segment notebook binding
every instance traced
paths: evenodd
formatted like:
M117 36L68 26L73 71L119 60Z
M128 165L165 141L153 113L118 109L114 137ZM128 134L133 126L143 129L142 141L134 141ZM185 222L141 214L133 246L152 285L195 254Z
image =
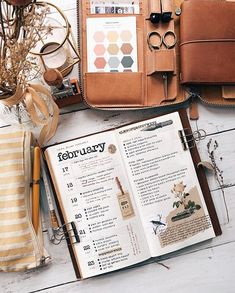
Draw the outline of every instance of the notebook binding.
M50 241L55 245L59 245L62 241L66 240L68 244L69 245L73 245L77 243L80 243L80 239L76 225L74 221L72 221L67 223L66 223L61 226L55 230L54 228L53 230L53 234L50 238Z
M198 142L205 139L207 135L205 130L201 129L199 129L193 132L191 132L191 130L187 128L178 131L179 136L181 141L182 147L184 151L194 148Z

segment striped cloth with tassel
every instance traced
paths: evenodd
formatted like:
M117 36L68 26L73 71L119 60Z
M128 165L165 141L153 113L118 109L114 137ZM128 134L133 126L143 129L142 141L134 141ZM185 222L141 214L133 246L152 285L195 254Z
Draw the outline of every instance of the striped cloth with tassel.
M0 271L20 271L33 268L39 266L45 258L42 243L36 235L31 222L31 190L30 186L31 178L31 154L30 156L31 137L31 133L21 130L17 130L1 129L0 134Z

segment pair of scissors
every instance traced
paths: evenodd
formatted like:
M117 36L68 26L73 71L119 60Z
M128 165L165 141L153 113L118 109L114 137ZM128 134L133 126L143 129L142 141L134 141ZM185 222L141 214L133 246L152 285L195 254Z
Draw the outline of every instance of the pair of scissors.
M161 50L159 49L163 46L165 46L166 49L170 49L174 48L177 42L177 38L176 34L172 31L168 30L162 35L157 31L153 31L148 34L147 42L150 50L152 51L155 50ZM169 98L168 97L168 75L166 71L162 76L164 84L164 91L165 99ZM158 41L153 43L153 36L155 40L157 36ZM170 42L169 38L173 40Z
M177 37L175 33L174 32L169 30L170 31L166 31L162 36L158 31L153 31L148 34L148 38L147 39L148 45L151 51L155 50L159 50L162 46L163 44L166 48L167 49L171 49L175 47L177 41ZM157 43L153 43L152 40L153 37L157 37L158 40ZM168 40L170 36L174 40L171 42Z

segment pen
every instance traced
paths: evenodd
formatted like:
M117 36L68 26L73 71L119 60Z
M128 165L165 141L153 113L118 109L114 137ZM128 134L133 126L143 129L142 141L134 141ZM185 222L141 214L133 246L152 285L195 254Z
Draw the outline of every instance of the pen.
M46 174L45 164L41 155L41 164L42 176L44 184L47 201L49 210L51 224L52 230L56 230L59 228L59 224L56 213L53 203L53 198L52 200L53 195L52 188L48 179L47 172Z
M34 149L34 153L33 172L33 182L32 201L32 222L34 229L37 235L39 224L39 204L40 184L40 149L37 145Z
M173 124L173 121L172 120L168 120L163 122L158 123L154 122L155 123L152 123L144 128L144 129L141 130L144 131L151 131L161 128L168 126Z

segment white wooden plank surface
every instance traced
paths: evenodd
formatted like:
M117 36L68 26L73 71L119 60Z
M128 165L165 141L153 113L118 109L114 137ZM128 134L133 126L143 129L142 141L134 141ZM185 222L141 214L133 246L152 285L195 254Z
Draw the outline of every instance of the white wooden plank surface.
M88 280L81 282L77 282L48 290L47 292L67 293L78 292L88 293L95 292L109 292L116 293L121 292L125 293L144 292L172 292L177 293L188 292L192 293L205 292L209 293L218 292L234 293L235 288L233 282L235 266L235 243L231 243L226 245L204 250L199 252L191 253L179 257L175 257L163 263L171 268L169 270L155 263L129 270L126 270L101 277Z
M4 290L11 292L27 292L37 290L75 281L75 277L68 253L66 245L55 247L48 243L46 232L45 239L47 244L47 248L53 259L52 264L47 267L31 272L16 274L0 274L0 281ZM84 134L119 125L123 123L129 122L129 119L134 120L141 119L143 115L147 117L148 115L152 116L153 111L133 112L123 112L119 114L115 112L110 113L91 110L86 110L60 116L63 123L61 123L55 140L58 140L69 132L69 136L80 136L84 131ZM215 247L234 242L235 228L234 216L235 212L235 196L234 198L235 186L226 187L226 199L229 207L230 223L226 224L225 210L223 204L221 196L221 190L215 189L212 193L221 223L223 231L223 235L211 241L194 246L193 250L200 250L198 253L208 247ZM228 148L221 148L221 155L225 156L227 152L232 152L234 149L233 144L235 133L232 129L231 131L211 136L216 137ZM224 177L234 183L234 178L232 174L231 169L234 164L233 160L227 160L225 164ZM180 254L188 253L192 248L180 251ZM113 278L115 274L109 276L111 283L116 284ZM208 121L213 121L212 116L207 113ZM200 145L205 142L201 142L199 146L205 153L205 146ZM128 273L131 277L135 272L128 269ZM208 122L205 122L202 128L207 129ZM197 270L194 270L195 275L198 274ZM168 271L165 272L167 278ZM156 279L155 275L151 276ZM213 185L213 177L211 181ZM103 290L101 286L100 292ZM192 255L192 260L195 258ZM145 267L142 272L145 272ZM85 282L90 282L90 280Z
M211 108L199 105L200 118L197 123L192 120L191 125L193 129L202 128L208 133L206 139L198 144L199 151L202 159L207 161L208 157L206 146L210 138L217 140L219 145L217 156L217 163L224 173L225 193L231 222L227 223L226 215L220 190L212 174L207 174L209 184L222 227L223 235L217 238L173 254L163 263L169 266L170 270L156 264L150 264L136 268L122 271L80 282L77 282L66 245L55 246L49 243L46 231L44 235L46 248L52 257L52 263L45 267L36 270L23 273L14 273L10 274L0 273L1 292L33 292L37 291L44 292L79 292L84 293L93 292L97 293L106 292L160 292L192 292L235 293L235 287L233 278L235 266L235 177L234 169L235 163L235 109L225 109ZM50 143L58 142L129 123L158 114L160 111L155 109L139 111L108 111L82 110L74 111L80 107L63 109L57 133ZM75 0L53 0L52 2L64 9L73 27L76 28L76 21Z

